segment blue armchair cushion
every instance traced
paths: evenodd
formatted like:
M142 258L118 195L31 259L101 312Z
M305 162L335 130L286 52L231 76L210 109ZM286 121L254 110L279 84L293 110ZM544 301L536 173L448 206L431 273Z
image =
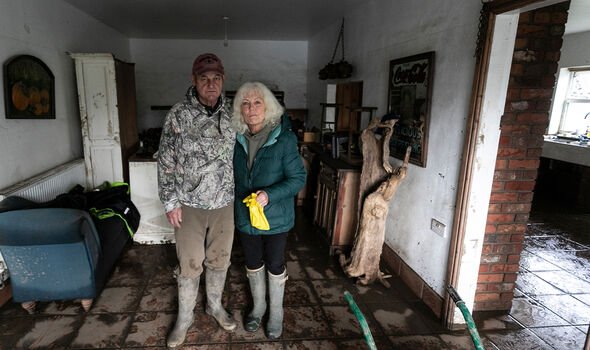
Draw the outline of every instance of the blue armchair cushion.
M97 290L95 274L100 262L102 253L100 239L92 219L88 213L82 210L57 208L40 208L9 211L0 214L0 249L10 273L11 284L14 302L61 300L83 298L95 298Z

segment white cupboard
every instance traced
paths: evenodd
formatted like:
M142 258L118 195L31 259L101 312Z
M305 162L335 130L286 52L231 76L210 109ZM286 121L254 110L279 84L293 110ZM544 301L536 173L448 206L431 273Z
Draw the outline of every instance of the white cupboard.
M70 53L75 62L76 75L86 171L88 188L94 188L106 181L110 182L121 181L129 182L128 159L137 151L139 144L137 128L134 64L120 61L111 54L105 53Z

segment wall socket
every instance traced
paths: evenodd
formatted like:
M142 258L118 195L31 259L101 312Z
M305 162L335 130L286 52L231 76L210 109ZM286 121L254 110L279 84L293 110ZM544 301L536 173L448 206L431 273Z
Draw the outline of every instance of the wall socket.
M442 237L445 237L445 233L446 225L439 221L433 218L431 220L431 230Z

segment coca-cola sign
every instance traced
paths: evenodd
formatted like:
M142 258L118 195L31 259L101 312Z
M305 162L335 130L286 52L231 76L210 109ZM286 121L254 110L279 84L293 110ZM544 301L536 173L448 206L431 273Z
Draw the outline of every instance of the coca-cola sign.
M423 167L426 165L427 144L434 57L434 51L390 61L390 65L388 93L388 110L387 119L398 119L392 136L390 140L390 155L403 160L407 146L412 148L410 162Z

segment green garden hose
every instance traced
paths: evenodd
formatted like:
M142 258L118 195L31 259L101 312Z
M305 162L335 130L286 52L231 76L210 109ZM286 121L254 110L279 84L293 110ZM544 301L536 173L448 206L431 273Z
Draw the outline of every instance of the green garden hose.
M474 321L469 311L464 302L460 297L455 289L450 285L447 288L448 293L462 313L467 325L468 330L470 334L476 350L485 350L479 335Z
M344 292L344 297L353 313L359 322L360 325L367 344L370 350L377 350L375 342L373 338L367 322L364 316L358 307L353 298L351 294L347 291Z

